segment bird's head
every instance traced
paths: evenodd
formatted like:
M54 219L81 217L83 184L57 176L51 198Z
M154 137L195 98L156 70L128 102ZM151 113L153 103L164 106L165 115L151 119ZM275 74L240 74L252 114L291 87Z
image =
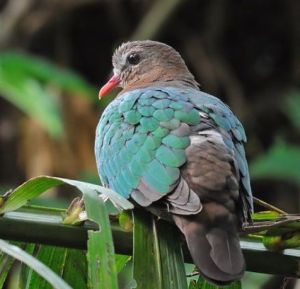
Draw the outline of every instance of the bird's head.
M161 85L198 87L198 83L195 81L194 77L189 71L179 53L171 47L163 43L148 40L144 41L133 41L122 44L114 53L112 59L114 76L100 89L99 97L102 97L109 93L112 89L119 86L126 90L153 85Z

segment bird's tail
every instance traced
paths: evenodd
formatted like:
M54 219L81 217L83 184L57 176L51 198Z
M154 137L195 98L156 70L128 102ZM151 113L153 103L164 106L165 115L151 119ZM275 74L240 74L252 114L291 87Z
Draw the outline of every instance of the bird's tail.
M228 224L228 218L211 223L204 214L204 218L201 212L198 216L184 216L174 215L174 220L176 224L185 236L188 247L193 260L200 272L205 278L214 283L220 285L225 285L236 280L240 279L243 275L245 268L244 258L240 247L238 235L236 231L236 224Z

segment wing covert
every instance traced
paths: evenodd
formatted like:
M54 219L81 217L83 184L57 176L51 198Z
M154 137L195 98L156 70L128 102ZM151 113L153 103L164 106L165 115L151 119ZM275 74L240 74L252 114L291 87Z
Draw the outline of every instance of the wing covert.
M178 101L179 95L174 96L171 92L164 89L150 88L126 92L118 97L114 102L109 105L103 114L97 129L95 150L99 173L103 182L128 199L130 196L143 206L147 206L171 192L180 181L180 168L186 161L185 150L191 143L188 136L190 131L189 126L200 122L199 112L181 95L182 100Z

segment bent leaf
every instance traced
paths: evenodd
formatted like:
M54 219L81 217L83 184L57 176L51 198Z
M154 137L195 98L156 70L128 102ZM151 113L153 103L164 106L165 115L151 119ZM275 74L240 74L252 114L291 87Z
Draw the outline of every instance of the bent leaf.
M126 210L134 208L133 206L129 201L110 189L106 188L96 185L79 181L55 177L45 176L39 176L41 177L36 177L29 180L18 187L13 191L6 194L0 198L0 214L15 210L23 206L30 200L40 195L44 192L51 188L65 184L73 186L80 190L83 194L87 191L91 190L95 191L99 194L105 199L110 199L116 207Z

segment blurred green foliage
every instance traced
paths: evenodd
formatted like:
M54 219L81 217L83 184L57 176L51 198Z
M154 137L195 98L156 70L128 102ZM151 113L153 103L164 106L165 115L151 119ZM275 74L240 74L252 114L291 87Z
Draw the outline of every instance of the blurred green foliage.
M282 132L277 138L277 139L272 145L267 152L259 156L250 163L250 170L252 179L268 178L272 178L290 181L300 184L300 147L288 141L291 137L283 130ZM282 111L291 122L295 129L295 136L300 135L300 90L294 90L286 96L288 97L282 99Z
M68 92L80 96L88 97L92 100L95 100L96 91L94 87L89 84L76 74L68 70L59 68L52 64L44 60L22 53L5 52L7 53L0 53L0 95L12 103L24 112L36 120L49 132L51 136L56 138L63 136L63 123L60 105L60 101L59 96L64 92Z
M275 143L266 153L260 156L256 159L250 164L250 172L253 179L258 178L274 178L284 180L297 181L295 182L300 183L300 172L299 168L300 160L300 148L294 145L286 143L286 141L280 140Z
M288 94L285 100L282 101L286 104L284 105L283 106L283 113L285 113L287 117L291 120L292 124L299 130L300 128L300 90L294 89Z

